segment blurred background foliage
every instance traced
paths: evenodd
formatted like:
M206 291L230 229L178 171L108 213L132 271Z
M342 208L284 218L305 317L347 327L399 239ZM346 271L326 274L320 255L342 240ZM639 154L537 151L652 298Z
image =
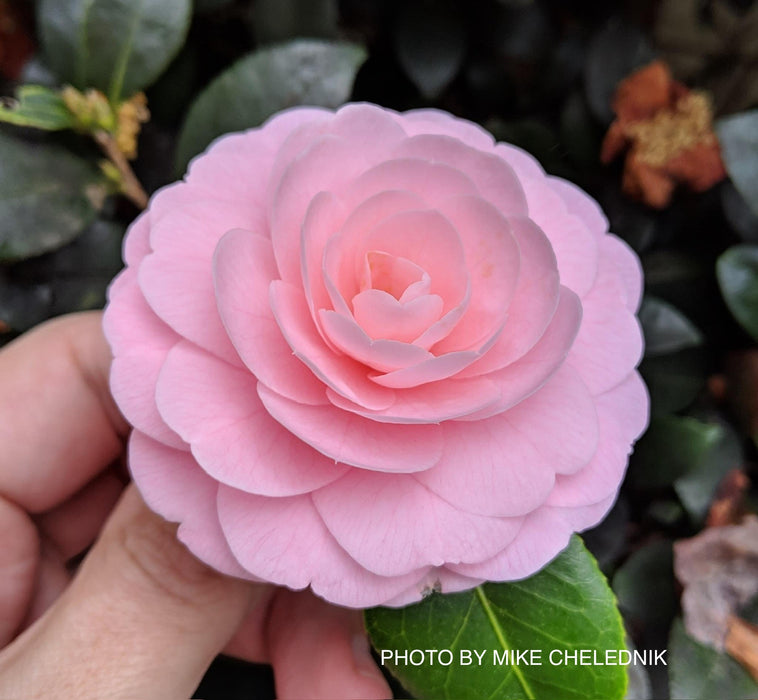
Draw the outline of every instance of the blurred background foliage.
M634 645L640 649L668 649L668 665L634 672L628 697L758 697L758 607L754 594L735 595L738 577L725 581L717 573L733 569L758 582L758 552L731 539L756 511L758 399L758 0L717 0L293 0L0 0L0 213L0 345L55 314L103 307L107 284L120 267L120 240L149 193L182 175L189 160L220 134L257 125L279 109L300 104L335 106L350 100L365 100L399 110L434 106L480 123L497 137L530 150L548 172L575 181L601 202L613 230L639 252L647 281L640 318L648 346L641 368L652 396L652 426L636 448L619 500L607 520L584 537L612 584ZM220 659L197 691L204 698L272 697L270 671ZM693 607L724 604L730 615L719 639L707 639L694 622ZM713 585L699 595L683 573L693 557L706 568L700 577ZM693 555L688 540L706 535L717 543ZM656 60L659 71L636 73Z

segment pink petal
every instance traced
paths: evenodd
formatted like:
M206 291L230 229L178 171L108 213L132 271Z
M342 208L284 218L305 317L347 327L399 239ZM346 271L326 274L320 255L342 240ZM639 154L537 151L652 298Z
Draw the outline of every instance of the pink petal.
M185 183L180 182L163 189L155 196L150 208L150 221L151 225L150 240L152 250L166 252L177 257L191 257L201 260L210 260L218 242L226 231L237 228L253 231L260 235L267 236L269 227L261 207L252 207L249 202L229 202L209 197L204 197Z
M421 385L446 379L458 374L461 370L468 366L480 356L478 352L468 351L462 352L453 352L426 360L417 364L383 374L371 375L371 379L380 385L392 388L403 389L417 387Z
M534 511L526 518L518 535L512 543L492 559L475 564L462 564L449 566L453 571L467 576L478 577L491 581L505 581L522 579L532 575L551 561L568 545L571 535L575 532L580 532L597 524L605 516L615 500L615 495L602 502L580 508L558 508L543 506Z
M590 230L596 237L601 238L608 230L609 226L607 218L596 201L576 185L562 178L548 175L547 179L551 188L559 194L564 201L569 212L581 218Z
M260 127L241 133L229 134L216 139L201 157L197 157L190 163L186 179L188 183L199 189L203 189L217 196L221 195L239 201L253 198L257 201L264 201L266 187L274 159L282 144L292 131L305 124L326 120L332 116L328 110L298 107L278 113Z
M461 418L461 420L478 420L495 415L515 405L544 385L563 363L576 338L582 317L582 308L581 303L574 293L562 287L558 307L549 326L543 335L530 351L516 361L502 369L492 372L486 376L500 387L501 393L500 401L493 404L483 411Z
M148 255L151 251L149 243L150 230L148 212L143 212L135 219L129 228L123 240L123 258L127 266L137 266L147 254Z
M205 472L221 482L242 490L268 496L286 496L308 492L341 476L346 470L345 465L336 465L296 438L270 417L256 394L256 379L245 370L238 370L184 340L170 352L159 377L156 397L159 410L166 421L191 447L193 455Z
M315 407L294 403L272 392L260 383L258 391L265 407L274 418L302 440L320 452L336 461L365 469L386 472L413 472L426 469L437 463L442 453L442 435L440 426L432 424L416 425L399 425L374 421L333 407Z
M354 249L356 253L354 260L362 269L366 254L372 251L380 251L396 257L402 257L416 264L428 274L431 281L430 292L443 298L445 312L461 304L469 293L469 279L464 250L459 233L443 215L433 210L400 212L388 218L361 236ZM344 299L349 299L361 290L339 289Z
M418 209L423 206L423 201L417 196L409 192L389 190L374 195L357 205L349 214L338 233L334 235L320 248L305 241L308 246L309 272L309 279L321 279L335 310L345 315L350 315L349 302L360 289L364 267L360 262L365 259L365 251L361 254L358 249L358 243L362 241L365 232L370 230L386 219L400 212ZM328 308L328 304L322 302L320 306L314 303L314 308ZM314 201L312 206L317 206L320 194ZM347 290L348 298L342 296L342 290ZM304 225L304 236L308 223L307 219Z
M612 412L625 441L634 442L641 436L648 426L650 415L650 402L647 388L637 371L632 371L628 377L609 391L594 398L599 411L605 411Z
M387 292L376 289L368 289L355 296L352 300L355 320L362 329L373 339L390 339L410 343L441 316L444 301L437 295L427 294L403 303Z
M380 339L375 341L362 329L352 317L347 317L334 311L326 311L322 310L319 315L322 327L330 342L345 354L342 359L347 362L358 362L382 372L390 372L396 369L416 365L433 358L431 354L417 345L395 340ZM374 408L380 410L389 406L364 406L368 408ZM367 376L366 367L363 367L363 375Z
M608 234L601 239L600 247L603 255L613 261L626 293L626 304L628 309L634 313L638 311L641 302L643 290L643 273L641 263L635 252L623 240L612 234Z
M319 192L311 202L306 212L301 231L301 266L303 286L311 315L316 319L318 310L331 307L328 291L325 284L323 270L325 251L328 242L338 231L344 218L344 211L339 201L330 192Z
M561 283L571 289L581 297L592 288L597 271L599 254L598 249L598 239L589 229L582 219L568 213L565 203L558 193L551 189L545 177L537 179L526 179L522 182L529 205L529 216L544 232L550 241L556 257Z
M221 572L233 576L249 578L249 574L239 564L230 551L220 525L216 505L217 483L199 468L189 453L172 449L155 441L136 430L131 433L129 444L129 462L130 470L144 500L151 509L169 521L181 523L178 534L179 539L199 558Z
M553 470L561 475L574 473L586 465L595 453L598 441L598 422L594 399L577 372L563 364L539 390L503 414L501 418L506 421L526 440L537 446L537 450L550 464Z
M104 319L104 332L115 356L133 353L139 354L145 351L168 351L180 338L162 321L158 318L147 304L138 285L137 270L133 267L127 267L119 274L110 287L108 311Z
M612 258L604 255L600 261L597 280L592 290L582 301L584 312L582 323L568 358L569 362L578 369L594 396L602 393L624 380L641 359L643 350L643 336L638 320L627 307L627 294Z
M434 567L421 580L395 597L382 604L387 607L403 607L419 601L424 597L434 591L446 594L471 589L483 583L483 579L467 577L449 570L445 567Z
M530 154L524 150L516 146L505 143L497 143L494 148L494 153L505 161L515 172L520 182L530 179L535 179L540 180L545 178L545 174L544 170L537 160Z
M477 376L501 369L525 355L545 333L557 310L560 294L560 286L555 255L545 234L530 220L521 218L511 218L509 222L514 237L520 249L520 271L517 286L508 309L507 320L502 332L492 347L473 365L462 372L461 376Z
M632 442L638 438L647 426L649 415L649 401L646 388L637 372L632 372L626 380L596 399L600 431L600 438L597 453L585 468L573 475L559 476L547 503L554 506L575 507L602 501L616 494L624 477Z
M378 386L366 377L366 367L347 356L337 354L329 348L318 334L301 290L282 281L274 281L270 287L270 301L272 310L281 331L295 355L307 365L319 379L338 393L355 402L372 409L388 408L394 401L394 392Z
M402 123L397 123L396 114L388 110L369 103L344 105L337 111L331 124L331 131L351 143L354 147L367 155L368 160L375 162L386 159L388 151L392 149L393 145L407 137Z
M502 393L497 385L485 378L474 378L462 380L452 379L426 384L396 392L396 401L388 408L376 411L371 411L348 400L330 390L326 390L329 400L337 407L380 422L401 423L438 423L480 411L498 401Z
M491 557L515 538L521 520L482 517L463 512L443 501L407 475L391 475L352 470L338 481L314 493L312 497L317 510L337 542L360 564L374 573L387 576L402 575L429 565L437 566L450 562L474 562Z
M469 147L456 138L449 136L422 134L402 141L390 157L415 158L444 163L463 172L470 178L477 188L481 197L489 202L505 216L526 215L527 207L525 195L513 170L506 162L493 154Z
M484 151L491 151L494 143L492 135L478 124L454 117L445 111L433 109L417 109L404 112L396 117L402 124L406 133L410 136L421 134L437 134L454 137L469 146Z
M414 477L454 506L477 514L493 516L519 516L530 512L546 500L553 486L555 472L572 473L586 466L596 451L598 440L597 418L594 404L586 389L572 370L563 367L537 392L511 409L492 418L476 422L449 422L444 424L445 447L442 459L435 467Z
M155 392L159 374L168 352L151 352L147 351L140 354L132 354L114 358L111 368L110 377L111 391L121 412L135 429L164 444L177 449L187 449L187 445L182 440L165 422L159 413L156 405Z
M283 280L298 285L302 284L300 243L301 229L310 202L320 191L338 191L347 183L353 180L369 165L362 154L350 143L333 136L321 136L301 155L288 165L271 200L269 211L271 236L280 276Z
M460 322L433 348L436 355L455 350L480 349L503 325L512 299L518 288L521 263L521 252L516 238L511 232L511 226L497 209L484 200L475 197L463 196L450 199L442 205L441 210L461 234L467 268L471 286L471 294L468 307Z
M241 364L220 319L215 299L211 259L201 259L177 255L170 251L153 252L144 259L139 268L139 284L149 305L157 315L181 336L187 338L225 361L235 364Z
M159 414L155 402L155 389L159 372L169 351L181 339L156 317L145 301L137 285L135 268L126 268L111 286L110 300L103 322L105 334L114 355L110 373L110 383L111 391L121 411L132 425L149 436L170 446L181 449L187 447L175 432L167 426Z
M314 593L336 604L349 607L366 607L391 598L410 586L425 575L425 570L410 573L404 576L386 577L377 576L360 566L337 544L317 513L309 496L299 496L288 498L263 498L220 486L218 498L218 510L222 527L232 552L247 570L265 580L294 589L301 589L311 584Z
M431 208L451 197L465 194L476 195L478 190L469 177L460 171L441 163L434 163L418 159L401 158L384 161L372 167L351 181L343 193L344 201L349 209L355 208L362 202L381 192L396 190L411 192L419 197Z
M233 230L224 235L217 247L214 259L214 275L218 310L231 341L245 364L258 379L274 390L296 401L312 404L325 404L325 387L302 362L293 355L274 318L269 301L269 286L278 273L270 241L256 234L240 230Z

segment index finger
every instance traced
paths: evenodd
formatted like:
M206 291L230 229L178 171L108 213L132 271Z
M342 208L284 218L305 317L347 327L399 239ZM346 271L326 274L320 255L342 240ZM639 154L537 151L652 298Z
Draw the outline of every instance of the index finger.
M128 426L110 396L108 382L111 353L103 335L100 312L89 312L64 317L48 322L10 343L0 353L0 494L32 513L45 511L69 498L122 453Z

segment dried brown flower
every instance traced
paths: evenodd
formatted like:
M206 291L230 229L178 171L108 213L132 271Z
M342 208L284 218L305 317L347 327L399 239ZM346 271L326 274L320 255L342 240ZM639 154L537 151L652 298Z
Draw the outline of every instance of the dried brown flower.
M606 164L627 149L622 186L627 194L655 208L662 208L668 205L677 184L682 184L697 192L707 190L726 176L718 142L712 128L712 111L708 96L704 93L690 90L682 84L674 81L666 64L656 61L634 73L620 83L612 105L617 118L611 125L602 145L601 160Z

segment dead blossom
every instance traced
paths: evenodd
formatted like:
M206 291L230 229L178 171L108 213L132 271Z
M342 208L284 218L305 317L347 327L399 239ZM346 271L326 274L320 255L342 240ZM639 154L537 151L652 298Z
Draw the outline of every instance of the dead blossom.
M691 90L673 79L665 63L656 61L634 73L620 83L613 101L613 108L617 118L611 125L602 146L601 161L607 164L626 150L626 157L622 184L624 192L654 208L663 208L668 205L675 188L681 184L696 192L706 191L726 176L718 141L713 130L711 101L706 93Z

